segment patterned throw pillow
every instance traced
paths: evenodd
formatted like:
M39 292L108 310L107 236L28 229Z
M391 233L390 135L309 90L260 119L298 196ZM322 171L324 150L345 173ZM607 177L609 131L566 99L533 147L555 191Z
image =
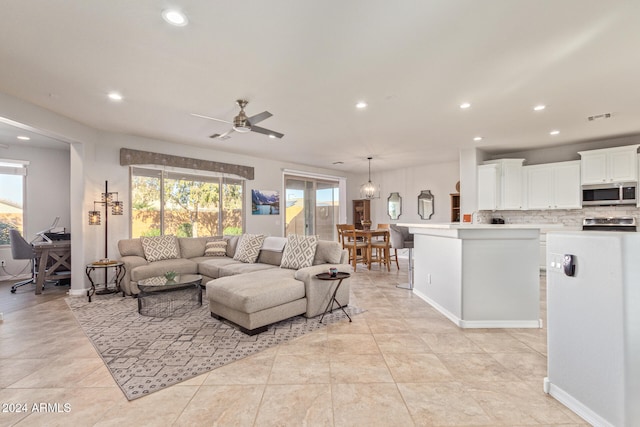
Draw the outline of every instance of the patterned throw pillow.
M219 240L215 241L210 241L206 243L205 248L205 256L226 256L227 241L223 240Z
M315 255L318 242L318 236L289 235L287 239L287 243L284 250L280 267L282 268L297 269L313 266L312 265Z
M179 251L178 240L176 236L167 235L165 236L141 237L141 242L146 260L150 262L168 259L175 259L180 257Z
M257 259L265 238L265 235L248 234L244 234L240 237L233 260L236 260L247 263L255 263Z

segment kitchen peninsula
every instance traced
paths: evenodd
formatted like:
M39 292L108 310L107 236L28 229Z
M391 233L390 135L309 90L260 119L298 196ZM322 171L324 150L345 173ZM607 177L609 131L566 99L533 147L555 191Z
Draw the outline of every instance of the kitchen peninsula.
M539 249L540 229L553 227L553 225L521 224L399 224L407 227L414 236L414 293L434 307L461 328L541 328L539 309L540 303L539 280Z

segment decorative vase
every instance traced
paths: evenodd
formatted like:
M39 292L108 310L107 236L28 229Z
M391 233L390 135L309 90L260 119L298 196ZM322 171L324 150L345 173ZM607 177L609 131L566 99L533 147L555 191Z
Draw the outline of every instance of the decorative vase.
M371 220L367 219L363 219L362 221L361 219L361 224L364 230L369 230L372 224Z

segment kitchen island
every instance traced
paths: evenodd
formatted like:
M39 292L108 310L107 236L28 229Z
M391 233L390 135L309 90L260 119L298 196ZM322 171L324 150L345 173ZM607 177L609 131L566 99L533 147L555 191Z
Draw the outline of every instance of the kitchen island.
M581 232L551 232L548 237L547 263L548 375L545 381L545 391L593 425L629 427L640 425L640 314L640 232L579 231ZM575 269L566 273L563 265L566 256L572 256Z
M461 328L541 328L540 311L539 266L540 228L555 228L554 225L520 224L398 224L407 227L414 236L414 293L435 308Z

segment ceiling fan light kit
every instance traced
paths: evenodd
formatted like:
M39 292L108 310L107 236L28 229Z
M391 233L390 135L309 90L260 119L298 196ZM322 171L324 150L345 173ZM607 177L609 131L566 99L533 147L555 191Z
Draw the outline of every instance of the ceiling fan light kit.
M232 122L203 115L192 113L193 116L221 122L231 124L233 128L222 134L215 133L209 137L224 140L229 139L232 132L244 133L253 132L264 134L271 138L282 138L284 134L264 128L256 126L256 124L272 116L272 114L267 111L260 113L250 117L247 117L244 109L248 103L248 100L238 99L236 102L240 108L240 112L234 118Z

